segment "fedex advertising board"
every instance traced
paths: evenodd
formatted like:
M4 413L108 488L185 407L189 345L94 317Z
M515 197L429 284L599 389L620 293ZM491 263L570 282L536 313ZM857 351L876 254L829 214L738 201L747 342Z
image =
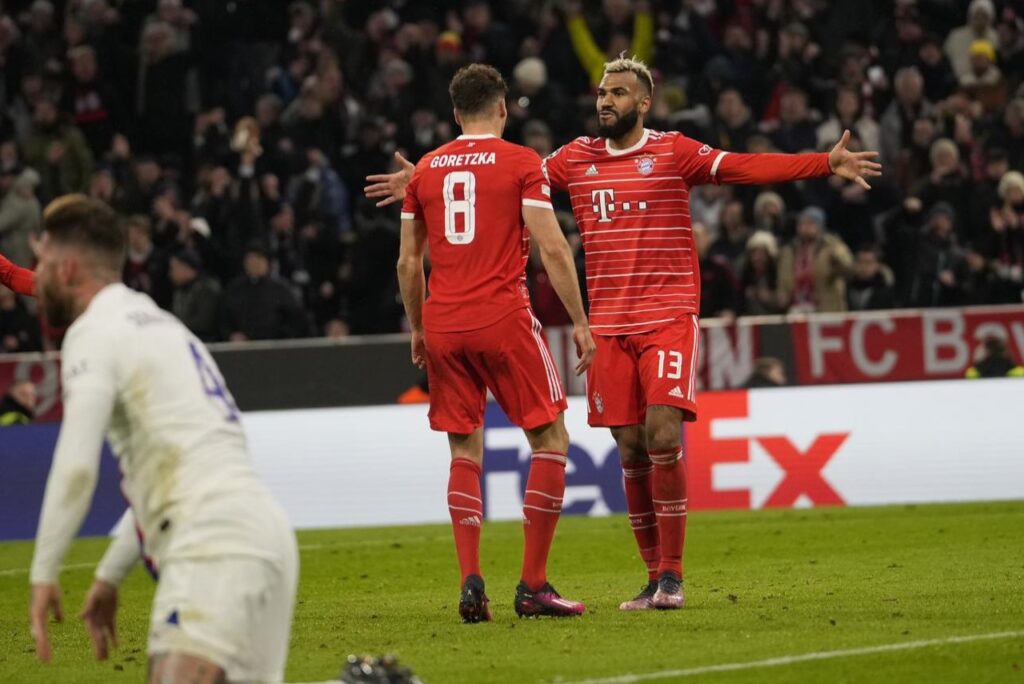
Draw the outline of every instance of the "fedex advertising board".
M996 379L789 388L705 393L699 396L700 420L684 428L690 510L974 501L1024 498L1024 422L1019 418L1024 400L1024 380ZM447 522L446 491L449 458L446 437L428 430L425 405L248 413L244 418L254 463L299 528ZM29 538L34 533L57 425L0 429L0 539ZM625 503L617 452L608 430L587 427L585 400L572 397L566 417L571 440L564 509L567 514L602 515L625 510ZM485 419L484 511L488 519L518 519L531 455L524 435L492 404ZM97 498L85 532L94 534L112 526L123 507L114 462L106 455Z

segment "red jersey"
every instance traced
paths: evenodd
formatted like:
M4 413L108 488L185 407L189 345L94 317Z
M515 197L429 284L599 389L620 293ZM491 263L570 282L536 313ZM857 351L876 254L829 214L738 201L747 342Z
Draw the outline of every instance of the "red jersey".
M431 266L428 297L423 312L425 329L436 332L454 332L474 330L489 326L514 311L529 306L525 269L529 252L529 237L522 218L522 206L551 208L550 188L544 176L540 157L531 149L510 143L491 135L463 136L422 157L407 188L401 217L426 222Z
M583 240L592 332L604 336L634 334L654 330L686 314L699 314L700 278L689 213L689 189L696 185L722 182L767 184L831 174L827 154L786 155L776 154L735 154L717 150L675 132L662 133L645 129L638 144L624 150L611 149L606 139L581 137L557 150L544 161L544 170L553 188L567 190Z

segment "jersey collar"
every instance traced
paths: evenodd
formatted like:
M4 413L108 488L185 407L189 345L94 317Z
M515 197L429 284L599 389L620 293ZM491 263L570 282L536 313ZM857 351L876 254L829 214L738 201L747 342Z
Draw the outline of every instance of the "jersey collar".
M465 134L458 136L458 140L478 140L495 138L498 136L491 134Z
M648 141L650 133L650 129L645 128L639 141L631 147L623 149L615 149L610 146L610 140L606 139L606 149L609 155L616 156L620 156L634 152L640 149L646 145Z

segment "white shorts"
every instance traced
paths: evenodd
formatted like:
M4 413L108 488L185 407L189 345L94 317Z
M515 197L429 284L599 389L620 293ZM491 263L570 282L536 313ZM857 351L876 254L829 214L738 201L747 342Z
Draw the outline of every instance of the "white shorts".
M280 562L254 557L236 555L203 559L169 559L162 564L151 617L148 654L182 653L207 659L224 669L228 682L282 682L286 664L298 577L298 552L294 534L290 527L275 534L268 529L268 548L275 546Z

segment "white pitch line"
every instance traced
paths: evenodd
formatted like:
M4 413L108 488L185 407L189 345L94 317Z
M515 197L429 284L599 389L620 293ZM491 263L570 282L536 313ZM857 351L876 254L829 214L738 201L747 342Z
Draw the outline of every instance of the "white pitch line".
M567 684L627 684L660 679L686 677L722 672L727 672L788 665L796 663L918 649L944 645L967 643L981 641L1024 637L1024 631L1009 631L1003 632L969 635L887 644L849 649L815 652L791 656L785 656L755 661L739 662L638 674L629 674L605 678L590 679L568 682L560 679L555 681Z

